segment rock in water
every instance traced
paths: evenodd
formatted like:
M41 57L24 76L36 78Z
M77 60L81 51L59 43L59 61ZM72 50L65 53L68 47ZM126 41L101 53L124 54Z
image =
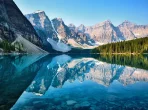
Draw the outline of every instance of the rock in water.
M66 102L68 106L76 104L77 102L73 100L69 100Z
M89 107L91 104L87 101L81 103L81 107Z

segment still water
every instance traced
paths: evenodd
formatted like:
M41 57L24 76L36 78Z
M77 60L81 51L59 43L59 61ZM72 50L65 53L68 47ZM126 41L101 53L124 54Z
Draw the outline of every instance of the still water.
M10 55L8 56L0 56L0 109L5 110L9 109L14 110L78 110L118 110L127 109L131 110L137 109L139 110L148 109L148 70L147 66L148 62L148 56L136 56L124 57L110 56L106 57L97 55L98 56L86 55L24 55L16 56Z

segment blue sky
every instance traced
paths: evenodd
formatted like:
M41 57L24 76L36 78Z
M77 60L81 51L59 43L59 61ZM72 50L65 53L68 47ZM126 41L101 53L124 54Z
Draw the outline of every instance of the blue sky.
M66 24L72 23L76 25L77 26L81 24L83 24L87 26L93 25L97 23L102 22L106 20L111 20L113 24L117 26L118 25L124 21L127 20L133 22L137 24L148 24L148 0L14 0L15 2L24 14L32 13L33 12L37 10L41 10L45 11L49 18L52 19L58 17L58 18L62 18Z

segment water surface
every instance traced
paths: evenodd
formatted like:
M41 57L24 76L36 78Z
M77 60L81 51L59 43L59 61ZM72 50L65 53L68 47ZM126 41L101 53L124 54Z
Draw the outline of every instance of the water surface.
M148 63L148 56L132 56L127 58L122 56L114 57L110 57L86 55L47 55L49 56L41 55L26 55L24 56L1 56L0 59L0 103L0 107L4 109L19 110L57 110L63 109L85 110L89 109L94 110L129 109L148 109L148 69L146 64Z

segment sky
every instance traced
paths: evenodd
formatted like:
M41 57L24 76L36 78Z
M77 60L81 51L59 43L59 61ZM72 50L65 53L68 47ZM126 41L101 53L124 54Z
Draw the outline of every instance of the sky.
M81 25L79 24L83 24L86 26L90 26L104 21L109 20L116 26L120 24L124 21L127 20L137 24L143 25L148 24L148 0L14 0L14 1L22 12L24 13L22 14L27 14L35 12L36 10L40 10L45 11L45 12L50 19L57 18L62 18L65 23L67 25L71 23L75 24L77 26Z

